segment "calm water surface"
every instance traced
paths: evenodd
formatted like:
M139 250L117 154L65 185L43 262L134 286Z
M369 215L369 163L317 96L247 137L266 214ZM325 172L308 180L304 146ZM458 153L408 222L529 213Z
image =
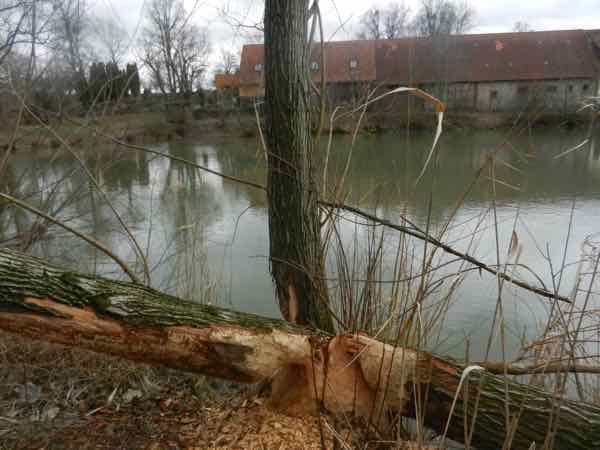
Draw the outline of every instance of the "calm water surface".
M534 130L520 134L508 132L450 132L443 136L437 156L416 188L414 184L423 166L431 139L431 135L359 137L352 151L345 184L346 201L399 223L401 213L425 229L427 222L432 232L439 232L491 153L498 151L493 173L485 169L459 206L445 239L453 245L492 265L497 262L494 210L497 218L500 261L504 264L513 228L522 247L519 262L535 271L549 288L558 281L571 215L572 223L560 292L569 296L581 254L593 250L583 242L600 231L600 143L588 145L561 158L554 157L582 141L587 130L561 131ZM178 162L132 150L99 147L81 152L89 168L93 171L109 197L141 243L152 266L152 285L176 294L204 301L217 297L220 304L264 315L279 315L268 270L268 242L265 195L261 191L200 172ZM42 153L17 155L12 164L8 187L107 244L122 257L134 262L130 243L102 198L94 193L79 166L69 154ZM482 357L491 325L499 289L495 277L473 271L463 281L449 309L441 339L429 343L436 351L464 356L465 337L469 336L472 357ZM256 140L222 139L209 141L166 143L155 148L229 174L263 183L265 178L264 157ZM95 270L123 278L111 261L84 243L53 227L47 238L34 246L34 252L83 270ZM545 318L548 302L505 284L503 292L509 351L514 351L523 333L531 335ZM347 136L334 138L328 173L329 183L339 179L350 153L351 139ZM339 223L348 246L366 252L368 235L349 215ZM5 240L32 220L24 213L4 213L0 218ZM381 278L391 275L398 236L387 231L384 238L386 264ZM522 267L516 274L531 283L540 283ZM415 242L414 248L416 268L423 248ZM443 297L448 281L431 298ZM449 265L441 273L449 273L458 266ZM317 171L323 171L322 149Z

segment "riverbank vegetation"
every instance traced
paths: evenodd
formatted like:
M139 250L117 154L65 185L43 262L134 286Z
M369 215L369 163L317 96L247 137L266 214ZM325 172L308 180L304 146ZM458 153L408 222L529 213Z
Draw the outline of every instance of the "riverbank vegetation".
M503 192L523 192L538 151L533 138L535 117L511 117L452 116L441 101L415 88L387 92L385 97L409 95L431 107L430 113L409 120L428 130L426 144L415 149L404 119L368 113L378 90L345 110L326 111L308 101L313 91L306 66L307 23L315 30L322 26L318 1L268 0L265 14L266 102L249 110L196 108L190 97L207 39L195 43L181 3L174 16L180 32L174 39L183 49L193 48L191 65L182 72L171 58L165 65L151 29L146 29L145 59L162 94L154 112L151 97L117 82L105 96L96 76L92 101L81 77L65 90L86 99L86 111L52 115L32 101L37 27L17 31L33 36L28 69L11 95L20 100L4 125L0 164L0 329L11 332L0 337L0 448L301 448L447 448L459 442L467 448L591 449L600 439L600 375L598 293L599 243L596 229L575 241L579 193L569 193L567 225L553 230L552 240L544 241L527 225L521 203L510 204ZM439 211L441 168L449 160L440 143L447 127L473 126L474 119L502 129L502 140L474 158L472 178L457 170L452 178L458 194ZM350 181L350 172L364 170L356 157L359 131L395 130L400 158L418 153L418 170L393 184L371 179L358 186ZM262 301L276 301L285 321L236 311L251 293L252 278L237 299L226 288L260 258L268 261L275 293ZM208 255L207 241L219 238L223 254L234 245L246 215L266 218L249 226L268 228L268 255L253 254L227 273ZM177 147L180 140L200 141L215 134L252 136L249 146L217 161L206 148ZM596 114L591 106L578 142L550 157L557 166L581 150L590 152L590 167L595 162ZM491 292L488 316L474 315L451 321L458 303L482 301ZM57 2L63 31L78 17L72 2ZM219 215L227 197L244 198L244 207ZM525 329L513 318L527 313L535 317L533 329ZM77 54L65 54L72 72L81 74L81 60ZM217 201L209 194L223 185L234 186ZM28 16L35 25L36 2L24 2ZM114 76L135 79L133 66L128 70L112 70ZM484 207L470 205L475 189L482 192ZM214 223L221 236L207 236L206 223ZM236 171L228 158L250 160ZM387 195L420 201L385 202ZM514 145L521 136L528 136L527 148ZM334 132L347 132L347 140L335 141ZM31 343L26 337L64 344ZM155 235L165 234L164 245L157 245ZM128 362L82 349L138 361ZM168 2L152 1L153 12ZM121 86L123 96L112 95Z

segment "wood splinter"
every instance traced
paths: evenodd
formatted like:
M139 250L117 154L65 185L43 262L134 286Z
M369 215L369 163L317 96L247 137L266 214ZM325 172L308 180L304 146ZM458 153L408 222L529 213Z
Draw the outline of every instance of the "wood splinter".
M388 426L385 412L391 410L400 411L404 409L407 399L405 385L414 380L416 361L415 352L394 347L380 342L361 334L342 334L328 340L313 352L313 356L300 365L287 366L279 371L273 380L271 401L273 406L292 414L313 414L317 403L329 412L340 413L350 413L366 420L379 429L384 429Z

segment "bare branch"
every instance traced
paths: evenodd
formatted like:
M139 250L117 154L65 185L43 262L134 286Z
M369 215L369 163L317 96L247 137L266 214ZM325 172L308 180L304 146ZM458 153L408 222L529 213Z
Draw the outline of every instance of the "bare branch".
M408 34L408 21L410 12L410 8L403 3L391 3L384 8L372 7L361 16L360 23L361 28L357 36L360 39L397 39Z
M36 208L29 204L7 194L0 193L0 198L19 207L35 214L52 223L59 226L87 242L104 253L116 262L130 278L135 283L141 284L141 282L135 275L128 265L114 253L100 242L93 238L71 227L59 219L53 217Z
M474 26L475 11L471 5L466 1L450 0L422 0L421 6L414 19L413 24L413 28L417 35L429 37L440 36L444 36L464 33Z
M571 303L569 298L550 291L543 287L535 287L508 274L480 261L473 256L463 253L440 241L432 235L417 227L409 221L405 219L409 226L399 225L352 206L342 203L334 203L321 199L318 203L324 207L345 210L375 223L414 237L442 249L444 251L472 264L478 268L502 279L514 285L543 297ZM130 148L166 157L192 166L231 181L262 190L266 192L266 186L221 173L185 159L170 155L147 147L130 144L108 135L93 127L85 126L95 130L99 134L108 138L115 143L127 148Z
M190 20L194 10L187 12L181 0L152 0L147 10L146 17L146 25L142 31L141 45L143 52L142 59L151 72L154 85L164 93L191 93L198 84L208 64L207 60L210 47L207 31L194 24Z

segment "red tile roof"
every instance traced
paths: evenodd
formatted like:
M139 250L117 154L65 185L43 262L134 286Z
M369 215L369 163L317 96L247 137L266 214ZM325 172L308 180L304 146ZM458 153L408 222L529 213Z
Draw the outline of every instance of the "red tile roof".
M372 81L376 80L375 48L372 41L347 41L329 42L324 45L325 50L326 82L332 82L363 81ZM321 49L320 45L315 45L310 59L311 63L316 62L320 65L321 55ZM316 71L312 71L312 76L315 81L320 81L320 72ZM356 68L351 67L351 61L356 61Z
M592 78L598 76L597 58L594 53L591 37L596 31L574 30L516 33L457 35L440 38L405 38L397 40L362 41L334 41L325 44L326 66L326 78L327 82L375 81L393 84L415 84L439 81L458 82ZM240 74L240 85L261 84L263 72L255 69L264 63L264 52L262 44L244 45L242 52ZM316 46L310 61L319 61L320 46ZM316 82L320 79L319 71L312 71L312 77ZM357 60L357 70L350 69L350 60Z
M376 80L375 48L372 41L337 41L325 43L326 82L371 81ZM240 67L240 82L243 85L262 83L264 60L264 49L262 44L252 44L243 46ZM316 63L317 70L311 70L312 77L315 82L320 81L321 49L320 45L315 45L309 62L309 67ZM355 68L351 68L350 63L353 59L357 63Z
M582 30L463 35L434 39L412 38L388 41L377 41L376 46L377 76L379 81L396 84L433 82L441 80L452 82L559 79L582 78L591 78L596 76L595 58L586 32Z

